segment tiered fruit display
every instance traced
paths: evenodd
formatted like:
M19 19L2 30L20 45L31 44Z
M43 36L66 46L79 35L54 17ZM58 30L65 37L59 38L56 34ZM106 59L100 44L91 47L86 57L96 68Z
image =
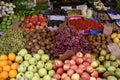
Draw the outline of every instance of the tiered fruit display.
M113 33L111 36L112 40L113 38L114 43L118 44L119 48L120 46L120 33Z
M90 66L90 65L92 61L91 53L90 55L89 53L84 55L80 52L79 51L76 55L72 56L70 60L65 60L63 63L61 60L55 59L54 62L53 68L56 72L53 77L58 80L101 80L103 79L99 78L99 75L97 71Z
M2 23L0 25L0 31L2 31L8 29L12 27L12 21L17 18L19 21L18 20L18 25L22 25L20 24L24 21L24 17L22 17L14 15L10 15L9 17L4 17Z
M45 52L43 50L39 50L36 55L35 53L33 56L30 54L27 53L29 52L25 49L21 49L23 50L19 51L16 57L16 62L19 62L20 64L18 68L18 73L16 79L19 80L53 80L55 79L51 77L54 75L55 71L53 70L52 69L52 61L50 59L49 55L43 53Z
M0 80L9 80L11 78L15 78L17 75L17 69L19 65L16 61L15 63L16 54L15 56L15 53L12 53L12 52L8 54L8 56L4 54L0 55Z
M28 16L26 17L22 26L25 30L32 30L37 29L41 29L45 28L47 23L47 19L42 15L44 14L37 14L39 15L33 14L32 16Z
M109 54L105 51L107 50L101 50L99 58L97 56L96 59L94 55L92 59L93 59L93 63L92 61L91 66L95 69L96 69L103 79L104 80L116 80L120 79L120 64L119 60L117 60L115 56L113 54Z

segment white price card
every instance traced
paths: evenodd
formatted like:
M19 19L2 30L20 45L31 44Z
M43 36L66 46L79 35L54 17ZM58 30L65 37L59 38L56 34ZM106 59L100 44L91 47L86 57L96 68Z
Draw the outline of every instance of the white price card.
M61 6L61 9L67 10L71 10L73 8L70 6Z
M48 17L50 18L48 19L53 20L58 20L65 21L65 16L61 16L57 15L59 16L55 15L52 15Z
M109 51L110 49L111 54L115 55L117 58L120 58L120 50L119 46L115 43L110 44L108 46Z

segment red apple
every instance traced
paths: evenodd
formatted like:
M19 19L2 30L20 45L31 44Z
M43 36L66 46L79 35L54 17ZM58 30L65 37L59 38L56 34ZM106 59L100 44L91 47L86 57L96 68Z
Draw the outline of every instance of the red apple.
M77 55L76 57L75 55L71 57L72 60L76 60L77 59Z
M87 65L86 70L88 73L92 73L95 69L93 67L89 66L88 67Z
M93 77L98 78L98 73L99 72L95 71L90 75Z
M83 65L86 67L90 66L90 63L86 62L83 62Z
M85 61L91 63L92 61L92 59L90 58L85 58L84 62Z
M78 58L77 57L76 62L78 65L83 63L83 59L82 58Z
M67 77L64 78L64 80L71 80L71 78L67 76Z
M97 78L96 80L103 80L101 78Z
M64 72L63 68L58 68L56 72L56 73L60 74L60 75L64 73Z
M38 23L37 21L37 25L40 25L41 24L40 20Z
M64 62L65 64L69 64L70 62L70 60L65 60Z
M64 64L63 68L65 71L69 70L70 66L69 64Z
M70 65L75 65L77 63L73 60L70 60L69 64L70 62Z
M81 79L84 80L90 80L90 76L87 72L83 72L81 76Z
M87 68L82 64L81 64L77 67L83 70L83 71Z
M76 71L76 74L77 72L80 76L83 72L83 69L78 68Z
M89 53L88 53L84 55L86 56L84 57L88 58L92 58L92 55Z
M67 77L67 75L68 74L64 73L61 75L61 79L65 79L63 78Z
M54 78L58 80L60 80L61 77L59 73L58 75L57 73L53 75L53 79Z
M57 67L54 63L52 67L54 69L52 70L57 70Z
M69 69L67 72L67 75L70 76L73 74L74 74L74 70L73 69Z
M56 60L55 58L54 63L56 66L57 67L62 67L63 66L63 62L61 60L57 59Z
M79 52L75 55L78 57L82 58L83 56L84 55L80 52Z
M75 72L78 67L77 65L73 65L69 67L71 68L69 69L73 69Z

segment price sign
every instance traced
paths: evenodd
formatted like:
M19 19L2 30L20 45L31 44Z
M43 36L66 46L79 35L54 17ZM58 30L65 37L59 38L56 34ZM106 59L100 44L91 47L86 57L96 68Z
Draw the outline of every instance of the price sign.
M19 20L17 18L13 20L12 23L12 28L13 30L17 30L18 28L18 22Z
M53 20L58 20L65 21L66 17L65 19L65 16L61 16L57 15L59 16L55 15L52 15L48 17L50 18L48 19Z
M109 35L112 33L113 28L112 27L108 25L104 25L104 28L103 33Z
M73 8L70 6L61 6L61 9L67 10L71 10Z
M116 56L118 58L120 58L120 50L119 46L115 43L111 43L113 44L109 44L108 47L108 48L112 54Z

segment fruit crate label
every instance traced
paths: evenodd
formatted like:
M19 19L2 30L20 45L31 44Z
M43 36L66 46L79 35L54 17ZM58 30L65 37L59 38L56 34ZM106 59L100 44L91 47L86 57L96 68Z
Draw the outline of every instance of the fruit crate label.
M109 35L112 33L113 28L109 25L104 25L104 28L103 33Z
M13 30L17 30L18 28L18 24L19 20L17 18L13 20L12 23L12 28Z
M118 58L120 58L120 50L119 46L115 43L111 43L113 44L109 44L108 47L108 48L112 54L116 56Z
M72 6L61 6L61 9L67 10L71 10L72 8Z
M55 15L52 15L48 17L50 18L48 19L53 20L58 20L65 21L66 17L65 19L65 16L61 16L57 15L59 16Z

